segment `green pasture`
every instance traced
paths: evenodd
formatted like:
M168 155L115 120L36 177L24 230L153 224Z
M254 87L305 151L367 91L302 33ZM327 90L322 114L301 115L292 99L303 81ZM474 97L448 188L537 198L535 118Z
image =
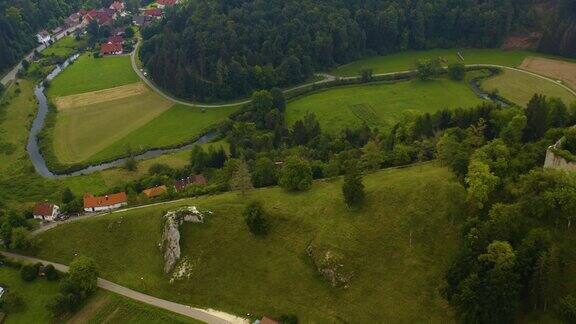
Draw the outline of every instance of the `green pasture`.
M31 282L26 282L21 279L19 270L5 266L0 266L0 286L7 291L12 291L19 295L24 300L24 309L20 312L8 313L6 319L3 323L9 324L52 323L53 320L46 306L59 292L59 286L57 281L49 281L42 278L37 278Z
M125 154L127 146L135 151L139 151L153 148L164 147L188 142L196 138L215 125L226 120L228 116L237 110L239 106L202 109L194 107L190 107L176 104L172 107L144 125L124 136L92 156L89 160L101 160Z
M83 48L87 46L87 42L86 38L82 38L78 40L73 36L66 36L57 41L41 52L42 56L51 56L68 57L78 49Z
M100 58L95 58L90 54L87 53L78 58L75 62L53 80L48 91L50 97L64 96L110 88L132 83L137 82L139 78L132 68L129 56L111 56Z
M484 81L482 85L485 90L490 92L496 90L498 94L519 105L524 106L528 103L534 94L543 94L549 97L556 97L561 99L568 105L576 100L576 96L564 88L557 84L548 80L526 73L518 71L505 69L502 74L495 76Z
M403 113L410 111L431 113L444 108L469 107L479 104L482 100L475 95L467 83L440 78L426 81L414 80L392 83L364 84L325 90L317 93L301 97L289 102L286 112L287 124L293 124L296 120L304 118L307 113L314 113L319 121L322 129L331 132L336 132L346 127L358 127L364 124L374 127L390 127L400 120Z
M53 148L60 163L69 164L84 162L94 155L121 140L126 136L146 125L165 112L169 110L172 103L161 97L153 91L149 90L143 94L105 102L58 111L56 117L56 123L54 127ZM122 147L123 151L115 153L119 155L126 154L127 147Z
M198 198L68 223L39 235L39 257L69 264L75 253L88 255L96 260L102 277L159 297L183 303L218 309L242 315L249 313L255 317L265 314L275 317L285 314L296 314L301 322L453 322L452 314L440 295L444 272L457 251L458 228L448 217L461 204L462 188L448 170L432 163L400 169L385 170L365 176L367 200L363 210L352 212L346 208L341 195L342 179L315 182L310 191L302 193L287 193L279 188L253 190L245 197L236 192ZM210 212L204 224L186 224L182 226L182 256L188 259L192 266L189 278L169 283L169 278L162 274L163 259L157 245L160 241L163 211L184 204L192 204ZM348 288L332 287L319 274L307 252L309 246L321 252L325 249L343 256L341 261L352 276ZM242 211L246 204L255 199L262 201L270 221L270 234L264 238L258 238L249 233L242 217Z
M410 51L387 55L369 57L339 67L329 72L337 76L358 76L363 69L372 69L375 74L401 71L414 69L416 62L421 59L442 58L448 63L458 62L459 60L457 53L460 52L464 58L463 64L491 64L515 67L519 66L527 56L541 56L536 53L525 51L506 51L499 49L437 49L422 51Z

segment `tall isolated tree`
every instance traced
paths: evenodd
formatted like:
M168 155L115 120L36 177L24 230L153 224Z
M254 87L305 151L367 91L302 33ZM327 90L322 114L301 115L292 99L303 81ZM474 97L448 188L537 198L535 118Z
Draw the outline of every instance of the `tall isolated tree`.
M69 271L69 277L71 282L82 291L84 291L87 295L95 291L97 287L97 283L98 273L95 261L91 258L86 256L80 256L76 257L70 264Z
M232 176L230 182L230 186L232 190L239 190L243 196L246 194L248 190L253 189L253 186L250 173L248 167L247 163L243 160L241 160Z
M362 182L362 176L355 166L345 176L343 185L342 190L343 195L346 203L349 208L357 208L361 206L365 199L364 186Z

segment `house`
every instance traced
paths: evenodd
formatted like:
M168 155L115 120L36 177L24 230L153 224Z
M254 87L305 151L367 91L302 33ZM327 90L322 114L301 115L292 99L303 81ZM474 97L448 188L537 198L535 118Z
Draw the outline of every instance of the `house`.
M59 35L65 31L66 30L62 27L58 27L53 30L52 29L52 33L55 37Z
M143 190L144 195L145 195L149 198L155 198L167 192L167 187L164 185L160 186L159 186Z
M281 323L277 321L266 316L264 316L260 319L259 323L262 324L279 324Z
M195 175L180 179L175 181L174 187L176 191L181 191L185 189L188 186L192 184L201 185L206 185L207 181L204 176L200 174L201 175Z
M152 19L152 17L148 16L143 16L139 15L133 17L133 24L137 26L143 26L149 23Z
M38 219L48 221L54 221L55 219L59 214L59 206L49 203L45 202L41 202L36 204L33 211L33 215L34 219Z
M123 44L124 42L124 40L122 36L114 35L115 36L111 36L107 39L107 43L110 44Z
M49 41L50 43L51 38L50 34L45 30L43 30L37 34L37 37L38 43L47 44Z
M70 15L65 21L66 26L70 28L78 25L82 22L82 16L78 12Z
M100 50L100 55L104 56L105 55L119 55L123 53L123 47L121 43L120 44L116 43L105 43L101 45Z
M144 10L144 16L147 16L155 18L160 18L162 15L162 10L158 8L150 8Z
M119 1L114 1L109 7L109 9L111 9L117 12L122 12L124 10L125 6L123 2Z
M165 7L169 7L173 6L178 2L175 0L157 0L157 7L161 9L164 9Z
M93 9L87 12L83 17L83 19L86 24L92 21L96 21L100 25L105 25L112 26L113 21L116 17L116 13L114 10L107 8L97 9Z
M91 194L86 194L84 197L84 209L86 212L90 212L105 211L119 208L127 205L127 196L125 192L118 193L102 196L94 196Z

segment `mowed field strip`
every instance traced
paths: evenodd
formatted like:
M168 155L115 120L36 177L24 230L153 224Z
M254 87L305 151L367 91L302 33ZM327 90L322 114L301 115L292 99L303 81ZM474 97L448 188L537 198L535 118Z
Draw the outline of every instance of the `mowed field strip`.
M444 108L470 107L478 104L483 101L475 95L466 82L458 82L441 78L427 81L414 80L394 83L380 83L365 85L357 85L330 89L302 97L289 102L286 112L287 123L291 125L299 119L303 119L307 113L315 114L323 130L331 132L337 132L346 127L359 127L365 124L374 127L391 127L408 111L432 113Z
M53 100L59 110L61 111L73 108L92 105L104 102L112 101L125 98L144 94L149 91L146 85L140 82L130 84L107 89L67 96L61 97L57 97Z
M565 82L570 88L576 90L576 63L551 59L536 57L527 57L520 66L523 69Z

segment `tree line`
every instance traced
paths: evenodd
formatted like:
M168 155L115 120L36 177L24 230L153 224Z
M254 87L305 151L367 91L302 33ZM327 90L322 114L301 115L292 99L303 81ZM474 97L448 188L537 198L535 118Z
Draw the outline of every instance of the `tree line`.
M193 100L209 101L247 96L255 90L287 86L306 80L312 73L352 61L366 55L385 54L399 51L458 46L475 47L495 47L512 30L526 23L530 18L528 7L530 0L512 0L503 2L492 0L477 2L448 0L436 1L371 0L271 1L216 1L200 0L192 1L167 12L165 19L144 29L142 33L144 40L141 52L142 59L154 80L160 85L177 96Z
M548 15L543 23L543 36L538 49L545 52L568 57L576 57L576 2L572 0L559 0L556 5L556 9L549 15Z

